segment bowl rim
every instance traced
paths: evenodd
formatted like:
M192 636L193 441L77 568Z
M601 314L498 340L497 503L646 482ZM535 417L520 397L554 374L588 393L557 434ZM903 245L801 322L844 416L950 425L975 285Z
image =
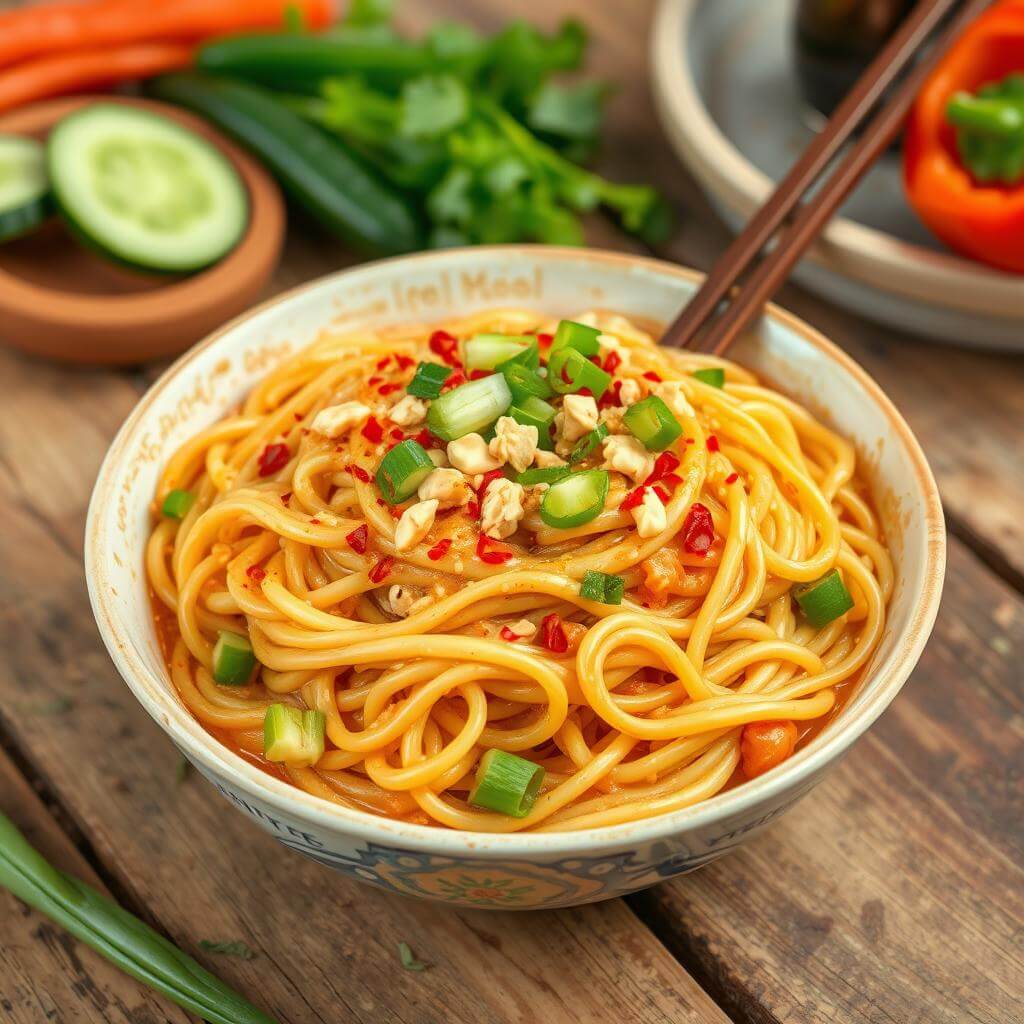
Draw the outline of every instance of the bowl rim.
M951 252L928 249L843 217L834 217L804 258L840 276L866 284L876 290L975 315L1019 321L1024 318L1024 296L1019 277L965 259ZM763 204L775 187L775 182L747 159L722 132L699 95L683 41L689 33L691 22L703 0L660 0L653 20L649 46L652 85L661 123L678 156L697 178L703 189L733 212L748 218Z
M221 342L245 322L274 307L290 303L306 292L387 266L438 263L471 253L477 261L517 256L543 263L592 263L615 267L627 275L636 269L697 284L704 278L699 272L656 259L600 250L534 245L505 245L457 249L394 257L333 272L280 293L230 321L177 359L140 400L116 435L102 463L89 506L85 533L84 566L90 601L102 639L122 678L146 711L184 753L214 777L221 776L242 793L326 831L370 843L399 845L405 849L445 855L461 854L484 858L551 856L632 847L685 833L742 813L776 795L800 786L841 754L877 719L903 686L926 643L937 613L944 574L946 541L942 509L935 480L914 434L879 386L859 365L810 325L770 303L765 313L813 345L855 378L886 417L910 457L924 500L926 548L920 593L913 595L914 613L901 644L897 644L886 679L875 694L845 721L839 715L832 729L801 750L777 770L690 807L638 821L580 831L505 834L462 831L395 821L331 803L265 773L218 742L194 719L163 679L148 669L107 597L109 588L102 585L107 544L101 529L108 508L116 499L114 468L126 457L137 430L160 393L202 353Z

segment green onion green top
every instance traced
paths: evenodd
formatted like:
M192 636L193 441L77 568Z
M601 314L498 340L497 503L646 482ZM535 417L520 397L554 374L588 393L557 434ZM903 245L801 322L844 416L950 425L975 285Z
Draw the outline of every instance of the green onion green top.
M412 496L429 473L436 468L424 448L416 440L408 439L398 444L385 454L376 472L375 479L385 500L392 505L399 504Z
M644 444L647 449L653 451L661 451L669 447L682 433L682 428L662 399L656 395L652 395L630 407L623 416L623 422L633 435Z
M554 407L542 399L535 396L528 396L521 400L517 400L508 410L508 415L519 423L528 426L535 426L538 431L538 446L546 450L551 450L553 446L551 431L556 413Z
M548 382L556 392L562 394L575 393L587 388L595 399L600 399L611 383L611 376L575 349L569 347L565 347L551 353L548 363Z
M174 489L167 494L161 508L162 514L166 517L180 520L187 514L196 500L196 496L189 491L181 489Z
M256 664L256 660L251 643L247 636L231 631L221 630L213 652L213 677L218 684L228 686L242 686L248 683Z
M854 602L837 569L833 569L817 581L795 587L794 595L808 622L816 628L822 628L853 608Z
M723 368L719 367L708 367L693 371L692 376L696 379L708 385L718 388L723 388L725 383L725 372Z
M554 467L531 467L516 476L516 481L524 486L534 486L540 484L552 484L570 475L571 471L568 466L556 466Z
M503 374L495 373L483 378L463 384L443 394L432 402L427 415L427 427L433 435L446 441L451 441L470 433L482 433L507 411L512 401L511 392Z
M536 351L536 341L522 336L511 336L491 333L477 335L461 344L463 361L467 369L494 370L501 364L519 357L529 360L531 350Z
M568 347L577 351L586 356L593 356L598 355L600 350L598 340L601 330L573 321L563 320L558 324L551 348L552 354L560 349Z
M519 756L498 749L490 749L485 752L480 761L474 786L469 795L469 801L471 805L519 818L525 817L533 807L544 778L545 770L540 766Z
M544 494L540 508L541 520L549 526L556 528L571 528L583 525L591 521L603 510L609 487L609 476L606 471L594 469L572 473L551 485Z
M417 367L413 377L406 389L408 394L421 399L435 399L440 395L442 386L453 371L448 367L433 362L421 362Z
M553 390L547 380L534 370L521 364L511 363L505 363L499 368L505 377L515 402L531 396L546 399L552 396Z
M586 434L576 443L569 456L568 460L571 465L575 465L588 457L608 435L608 426L604 423L599 423L597 427Z

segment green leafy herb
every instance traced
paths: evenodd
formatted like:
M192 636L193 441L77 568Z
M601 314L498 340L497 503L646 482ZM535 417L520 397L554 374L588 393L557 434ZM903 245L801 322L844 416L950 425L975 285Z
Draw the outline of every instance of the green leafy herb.
M444 136L466 120L470 109L470 99L465 85L453 75L427 76L410 80L403 86L398 124L399 133L408 138L438 138Z
M420 972L426 970L429 965L421 961L417 960L411 948L408 943L403 941L398 943L398 951L402 967L406 970Z
M199 947L208 952L219 955L234 956L246 960L253 960L257 954L244 942L239 940L233 941L213 941L204 939L199 941Z
M373 26L389 22L393 14L394 0L349 0L344 24L350 26Z
M569 87L548 81L531 97L526 120L530 127L537 131L566 139L578 141L593 141L600 131L604 103L610 91L607 84L600 82L584 82Z

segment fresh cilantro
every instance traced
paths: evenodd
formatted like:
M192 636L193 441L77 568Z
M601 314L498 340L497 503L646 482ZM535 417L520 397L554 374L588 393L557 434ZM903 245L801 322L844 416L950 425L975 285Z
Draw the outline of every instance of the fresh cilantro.
M469 112L469 95L465 85L452 75L418 77L407 82L402 91L397 131L406 138L438 138L450 132L465 120Z
M594 139L600 131L604 103L610 90L604 82L584 82L571 86L565 86L552 82L546 82L530 99L526 117L527 122L534 130L567 139L589 141Z

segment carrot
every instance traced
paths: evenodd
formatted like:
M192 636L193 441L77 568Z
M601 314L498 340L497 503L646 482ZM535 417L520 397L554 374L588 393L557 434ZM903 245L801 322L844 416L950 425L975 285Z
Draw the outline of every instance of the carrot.
M795 723L791 721L763 721L748 724L744 726L741 737L741 763L745 775L751 779L775 767L791 756L795 749L798 733Z
M309 27L323 27L332 21L334 0L84 0L77 3L61 2L23 8L0 14L0 67L44 55L145 42L168 41L198 41L207 37L245 30L283 27L287 10L293 6L299 9Z
M187 45L156 43L70 53L28 61L0 74L0 113L39 99L118 84L124 81L145 77L186 67L192 63L193 48Z

